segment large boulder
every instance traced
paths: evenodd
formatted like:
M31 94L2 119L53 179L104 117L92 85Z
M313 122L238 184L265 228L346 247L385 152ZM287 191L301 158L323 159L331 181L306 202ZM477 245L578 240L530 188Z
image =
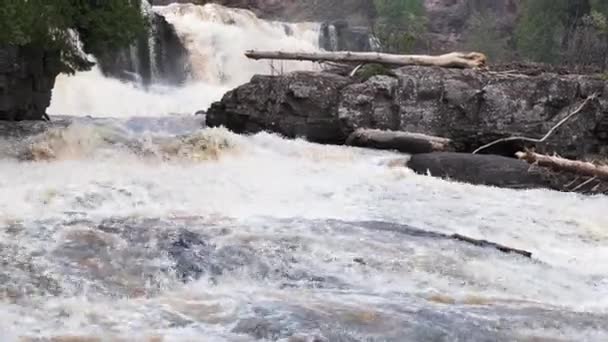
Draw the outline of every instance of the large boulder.
M566 116L580 105L585 98L595 93L600 97L587 103L584 109L556 131L545 143L534 146L538 152L556 152L565 157L574 158L608 156L608 107L606 82L599 77L587 75L561 75L550 73L527 75L504 73L490 73L482 71L410 66L397 69L391 75L376 75L361 81L357 78L316 72L300 72L276 76L260 76L228 93L222 100L211 107L207 120L210 126L223 125L237 132L272 131L289 137L300 136L315 142L344 143L346 137L359 128L381 129L427 134L451 139L455 151L470 152L480 146L506 136L517 135L541 137ZM484 152L509 156L529 145L518 141L496 145Z
M225 126L239 133L254 133L267 130L292 138L297 137L305 137L313 141L324 143L343 143L350 132L342 131L342 125L336 114L342 88L351 82L348 78L328 73L302 72L296 72L281 77L265 76L254 76L250 82L227 93L221 102L214 103L208 111L206 119L208 126Z

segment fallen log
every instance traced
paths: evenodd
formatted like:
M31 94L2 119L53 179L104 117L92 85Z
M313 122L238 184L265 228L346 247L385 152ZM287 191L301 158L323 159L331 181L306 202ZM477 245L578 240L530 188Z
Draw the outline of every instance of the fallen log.
M414 65L423 66L435 66L447 68L482 68L486 66L487 58L484 54L477 52L464 53L456 52L436 56L424 55L402 55L372 52L297 52L271 51L261 51L249 50L245 54L248 58L256 60L264 59L277 60L292 60L322 62L355 63L376 63L400 66Z
M439 137L422 134L396 131L388 131L373 129L358 129L350 135L346 141L346 145L350 146L388 150L395 150L403 153L414 154L449 151L451 140L446 138Z
M567 159L555 156L544 155L528 151L524 152L517 152L516 155L518 159L523 160L531 164L536 164L542 167L546 167L556 171L569 172L581 175L599 178L608 180L608 166L597 165L592 163Z

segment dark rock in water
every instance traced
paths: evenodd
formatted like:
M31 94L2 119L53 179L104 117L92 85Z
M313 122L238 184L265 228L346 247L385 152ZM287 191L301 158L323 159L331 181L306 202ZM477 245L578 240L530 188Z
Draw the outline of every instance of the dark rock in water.
M325 143L343 143L349 133L342 131L342 125L338 117L331 114L336 113L341 90L345 86L350 82L348 78L326 73L296 72L279 78L271 76L254 76L251 82L227 93L221 102L214 103L207 113L206 121L209 126L225 126L239 133L254 133L266 130L279 133L290 138L305 137L313 141Z
M300 72L276 76L254 77L251 82L231 91L219 102L212 105L207 118L209 126L223 125L237 132L246 132L266 130L282 134L288 137L303 136L314 142L344 143L345 138L358 128L397 130L451 138L455 151L470 152L478 147L503 137L514 135L541 137L579 105L583 99L595 93L600 95L599 99L590 102L585 109L563 126L543 144L537 144L537 153L558 153L564 157L578 159L593 156L608 156L608 105L605 82L601 78L587 75L560 75L548 73L533 76L466 70L411 66L394 70L395 77L374 76L363 82L356 79L316 72ZM497 145L483 153L510 156L530 144L518 141Z
M0 46L0 120L18 121L23 120L44 120L45 112L50 103L52 90L54 86L55 78L61 71L59 51L45 51L41 49L30 47Z
M412 156L406 165L417 173L422 174L429 174L435 177L448 178L452 180L480 185L485 185L519 189L526 188L550 188L550 183L545 180L540 173L534 172L527 163L516 159L493 155L478 155L463 153L440 152L436 153L420 154Z
M217 274L221 273L221 269L210 263L210 257L215 247L203 240L201 236L190 231L182 230L173 239L167 247L168 254L175 262L174 270L176 274L181 280L186 281L198 278L208 271L212 274Z
M282 327L278 324L269 319L259 318L250 318L248 319L244 319L238 322L232 332L242 334L246 334L256 339L272 340L276 340L281 337L281 333Z

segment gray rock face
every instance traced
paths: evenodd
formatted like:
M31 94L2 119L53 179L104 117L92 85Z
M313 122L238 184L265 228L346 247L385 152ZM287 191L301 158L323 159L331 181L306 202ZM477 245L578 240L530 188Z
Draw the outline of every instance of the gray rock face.
M456 151L467 152L501 137L520 135L540 138L558 122L581 104L583 99L595 92L599 98L588 103L585 109L563 126L545 143L537 146L539 152L556 152L565 157L578 158L593 156L608 156L608 90L605 81L592 76L544 74L532 76L491 73L479 71L420 67L406 67L395 70L396 77L374 76L361 83L355 79L325 73L301 72L277 76L257 76L248 83L226 94L222 100L210 108L207 119L209 126L223 125L239 133L265 130L282 134L288 137L301 136L315 142L343 144L346 137L358 128L398 130L451 138ZM484 152L510 156L525 146L521 141L496 145Z
M182 44L173 26L161 15L154 13L148 18L150 27L149 31L137 38L132 46L116 50L106 51L96 57L100 68L105 75L127 81L134 81L146 85L153 83L160 83L172 85L182 85L188 77L188 52Z
M54 85L56 75L59 73L58 54L31 48L0 45L0 120L38 120L42 119L46 109L50 103L52 89Z
M314 141L325 143L343 143L349 134L342 130L343 126L337 114L339 99L342 88L349 84L350 80L344 77L327 73L295 72L282 77L264 76L254 76L250 82L227 93L221 102L214 103L207 113L207 125L212 126L225 126L237 132L244 133L253 133L266 130L279 133L287 137L305 137Z

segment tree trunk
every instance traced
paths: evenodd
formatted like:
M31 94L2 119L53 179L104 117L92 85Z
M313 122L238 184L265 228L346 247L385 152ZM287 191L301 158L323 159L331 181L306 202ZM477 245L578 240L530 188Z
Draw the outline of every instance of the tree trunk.
M358 129L349 136L345 145L352 146L388 150L395 150L403 153L414 154L449 151L451 140L444 138L415 133L392 131L387 131L371 129Z
M293 60L324 62L334 62L373 63L377 63L401 66L411 65L430 66L435 66L449 68L480 68L485 66L486 62L486 56L480 53L475 52L467 53L460 53L456 52L437 56L421 55L401 55L371 52L294 52L272 51L257 51L251 50L244 53L248 58L257 60L262 59Z
M594 177L602 179L608 179L608 166L602 166L591 163L566 159L558 157L539 154L531 152L519 152L516 154L519 159L524 160L531 164L536 163L540 166L547 167L556 171L569 172L581 175Z

